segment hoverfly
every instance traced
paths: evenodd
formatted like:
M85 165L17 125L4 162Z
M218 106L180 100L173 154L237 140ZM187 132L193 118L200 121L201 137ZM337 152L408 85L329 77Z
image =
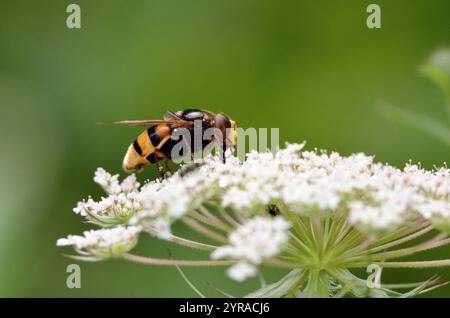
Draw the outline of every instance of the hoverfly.
M223 152L228 148L236 146L237 139L236 130L237 126L236 122L223 113L216 114L207 110L189 109L172 112L166 112L163 120L126 120L113 122L113 124L144 126L151 126L140 134L128 148L123 161L123 169L128 172L137 171L142 171L144 167L150 164L156 164L162 178L164 176L164 172L161 166L160 161L164 160L167 172L170 173L170 168L168 163L172 158L172 149L180 141L185 142L191 146L194 144L194 122L197 121L201 124L202 131L211 128L219 129L222 140L215 140L214 136L209 140L202 140L202 150L213 141L218 142L221 147ZM178 138L173 138L172 133L178 128L183 128L188 129L192 140L183 140L184 137ZM190 147L191 151L196 148Z

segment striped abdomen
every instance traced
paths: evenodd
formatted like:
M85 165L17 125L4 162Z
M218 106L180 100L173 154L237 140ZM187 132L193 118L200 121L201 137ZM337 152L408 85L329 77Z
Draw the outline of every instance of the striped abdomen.
M124 159L123 168L128 171L135 170L141 170L142 168L150 163L154 163L166 158L170 159L171 150L176 141L171 139L172 128L165 124L159 124L150 127L141 133L129 147Z

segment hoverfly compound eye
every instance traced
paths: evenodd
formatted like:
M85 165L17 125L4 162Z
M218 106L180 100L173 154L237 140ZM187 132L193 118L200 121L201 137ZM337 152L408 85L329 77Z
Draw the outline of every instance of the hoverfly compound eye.
M216 123L216 127L222 130L226 129L227 128L231 128L231 122L229 118L225 115L221 113L219 114L217 114L215 119Z

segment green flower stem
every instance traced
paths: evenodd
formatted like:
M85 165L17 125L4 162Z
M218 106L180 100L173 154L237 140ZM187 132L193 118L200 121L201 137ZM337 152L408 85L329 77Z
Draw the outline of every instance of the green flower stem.
M321 250L322 244L324 240L324 227L322 223L323 219L319 216L317 217L311 217L311 222L310 220L311 227L311 231L313 232L316 244L319 252Z
M233 230L233 227L232 227L225 223L220 219L209 211L208 209L203 206L201 206L198 208L200 212L208 218L212 224L215 224L223 229L224 231L229 232Z
M426 233L431 230L428 226L423 229L415 232L408 227L400 230L398 234L389 234L381 239L370 242L367 241L353 248L348 250L343 253L342 258L344 258L348 261L349 258L361 257L362 259L366 259L376 251L383 250L406 242L425 234ZM372 248L368 248L368 242L370 246L375 246ZM392 239L392 241L388 240ZM381 245L377 245L381 243Z
M423 261L401 262L377 262L375 263L381 266L381 267L388 268L428 268L439 267L450 266L450 259L447 259L443 260Z
M348 254L353 253L354 250L363 249L366 244L363 237L358 230L352 228L344 238L335 244L331 252L336 255L340 255L343 257L347 257Z
M334 244L337 244L341 242L347 235L347 234L353 230L352 226L348 223L344 216L342 216L340 221L341 223L339 227L337 229L337 235L334 241Z
M372 253L387 249L400 244L405 243L416 238L421 236L433 230L433 226L429 225L424 228L411 234L405 236L399 239L391 241L387 243L379 245L368 250L367 252ZM377 243L373 244L376 245Z
M414 283L394 284L381 284L382 289L383 288L394 289L405 289L414 288L419 286L423 284L423 282L416 282Z
M228 241L226 237L217 233L217 232L205 227L199 223L194 219L187 217L182 219L183 223L184 223L199 233L209 238L222 243L226 244Z
M308 282L305 289L303 293L305 297L320 297L322 298L330 296L329 291L329 282L330 284L329 276L327 272L323 270L310 270L309 273Z
M296 236L299 240L300 241L304 240L304 245L309 247L313 246L313 242L311 238L310 239L310 234L309 230L307 230L300 217L292 216L290 218L294 230L297 234L297 236Z
M231 216L231 214L227 213L224 208L220 205L219 204L218 210L222 217L231 225L235 227L241 226L240 225L236 220L234 220Z
M297 250L296 250L299 255L303 255L306 254L310 256L313 255L313 249L312 249L302 241L299 237L294 234L290 232L291 242L291 244L293 244Z
M215 220L200 213L196 211L192 211L190 214L190 216L194 219L207 225L213 227L217 229L225 232L229 232L231 229L231 228L227 226L223 226L220 222L215 221Z
M371 256L374 260L380 260L393 258L397 258L407 256L423 251L431 249L450 244L450 237L444 240L436 241L433 239L429 241L419 245L407 248L391 251L384 252L375 254Z
M188 247L200 250L208 251L212 251L216 249L218 247L213 245L198 242L190 240L171 234L169 238L170 241L179 245ZM146 230L151 236L157 235L157 231L155 229L151 228L146 228Z
M393 231L390 231L386 234L374 240L371 245L375 247L384 244L389 244L389 242L394 241L395 241L402 238L414 233L430 225L430 222L421 220L414 224L409 225L401 227Z
M99 257L89 256L74 255L68 254L61 254L65 257L76 260L83 261L91 262L95 262L103 260L103 259Z
M322 247L322 253L325 254L328 252L329 248L333 243L336 238L335 230L339 220L336 220L331 217L327 217L325 224L326 229L325 230L324 241Z
M296 268L298 267L298 263L291 262L287 262L277 258L273 258L265 261L264 263L271 266L282 268L287 268L291 269Z
M295 256L280 255L279 257L278 255L278 259L285 260L287 261L295 267L304 269L307 268L311 267L311 262L308 261L308 259L304 258L303 259L298 257L297 255Z
M179 266L227 266L231 265L235 263L235 261L225 260L183 260L167 259L153 258L135 255L128 253L124 253L121 257L126 260L139 263L150 265L156 265Z

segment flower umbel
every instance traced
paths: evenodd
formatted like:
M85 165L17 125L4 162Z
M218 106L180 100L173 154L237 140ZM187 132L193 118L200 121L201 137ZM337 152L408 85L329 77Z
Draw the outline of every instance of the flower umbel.
M77 214L84 216L90 222L101 226L108 227L126 223L128 222L130 218L143 209L143 205L138 190L140 186L134 174L129 176L119 183L118 175L112 176L103 169L99 167L95 173L94 181L101 186L108 195L107 197L103 197L97 202L90 198L88 200L80 201L73 210Z
M264 259L268 259L279 254L284 244L286 244L289 238L287 231L290 227L289 223L279 216L272 218L257 216L237 228L229 236L229 245L217 248L211 255L211 258L216 259L228 258L230 259L239 260L239 262L232 266L228 272L230 277L238 281L242 281L248 277L254 276L257 272L256 266L260 264Z
M109 258L117 257L133 248L137 244L139 234L141 230L139 227L130 226L126 228L122 226L119 226L111 229L105 229L85 231L82 236L74 235L70 235L66 238L58 239L57 246L72 246L78 253L82 255L81 260L101 260Z
M379 297L412 296L425 292L441 284L437 277L418 284L382 286L378 288L368 288L366 281L352 274L353 268L365 268L372 264L387 268L449 266L450 260L438 260L417 262L390 261L450 243L448 236L450 228L450 169L444 168L430 171L409 163L403 169L375 162L373 158L360 153L345 157L333 152L303 151L304 144L291 144L275 153L251 151L243 163L229 152L224 163L219 157L211 156L195 162L196 169L189 169L189 173L176 173L167 179L148 182L141 187L133 174L120 183L117 175L112 176L99 167L94 180L108 193L106 197L97 202L90 198L78 204L74 211L93 223L109 229L85 233L85 237L73 236L58 241L58 245L72 245L82 255L97 260L113 257L121 257L127 260L154 265L203 266L230 266L227 272L232 279L242 281L257 274L261 266L285 268L291 270L283 279L251 294L255 297L321 297L350 295ZM160 259L135 255L127 253L136 244L139 231L211 254L203 260ZM194 241L173 234L170 226L178 220L204 236L205 242ZM407 244L435 230L440 231L435 237L412 246ZM412 285L412 291L401 293L396 290ZM110 238L117 234L120 244Z

